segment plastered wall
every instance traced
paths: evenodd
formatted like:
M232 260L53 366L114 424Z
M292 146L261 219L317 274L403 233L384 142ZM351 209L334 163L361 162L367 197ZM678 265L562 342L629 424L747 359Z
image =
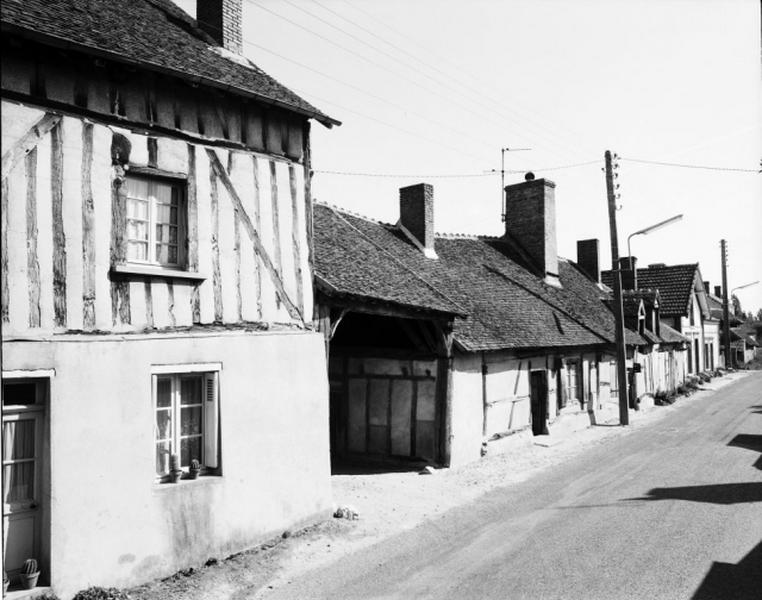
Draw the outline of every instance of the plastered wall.
M88 585L129 586L204 563L210 557L223 558L310 519L326 517L331 504L327 383L322 335L302 332L231 333L187 336L155 335L124 338L64 335L64 341L5 342L3 370L56 369L50 384L50 572L53 589L64 599ZM151 391L151 366L219 362L222 474L174 484L155 483L154 412Z

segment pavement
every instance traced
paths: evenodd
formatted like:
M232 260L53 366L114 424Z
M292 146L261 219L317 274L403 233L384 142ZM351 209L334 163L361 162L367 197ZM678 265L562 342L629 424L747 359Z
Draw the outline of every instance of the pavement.
M485 459L475 465L423 477L413 473L333 477L336 499L351 501L361 517L342 539L331 538L330 559L319 538L285 556L277 577L252 597L272 600L286 598L496 598L591 599L644 598L654 599L761 598L762 594L762 509L761 418L762 410L762 373L735 373L704 385L704 390L667 407L657 407L635 417L632 427L593 427L550 447L526 446L513 453Z

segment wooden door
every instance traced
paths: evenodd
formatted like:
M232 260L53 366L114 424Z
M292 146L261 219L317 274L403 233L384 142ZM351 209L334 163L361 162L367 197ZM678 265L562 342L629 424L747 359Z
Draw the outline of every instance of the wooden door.
M547 407L547 376L545 371L532 371L530 374L530 394L532 425L533 435L539 435L548 434L547 421L548 414Z
M35 558L40 562L41 503L43 406L12 407L4 406L2 421L3 431L3 517L5 569L11 577L19 572L26 558Z

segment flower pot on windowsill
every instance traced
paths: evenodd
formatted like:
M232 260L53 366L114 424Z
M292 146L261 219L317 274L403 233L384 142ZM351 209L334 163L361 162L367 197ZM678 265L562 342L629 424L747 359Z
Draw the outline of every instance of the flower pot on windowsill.
M32 589L36 587L40 572L37 560L33 558L25 559L22 570L19 576L25 589Z
M21 580L23 585L25 589L32 589L36 587L37 583L40 574L40 570L36 572L31 574L26 574L24 573L20 574Z
M181 478L182 474L182 470L180 467L179 455L173 453L170 457L170 465L169 474L170 482L175 483Z
M191 462L188 473L188 479L197 479L201 471L201 466L199 461L194 458Z

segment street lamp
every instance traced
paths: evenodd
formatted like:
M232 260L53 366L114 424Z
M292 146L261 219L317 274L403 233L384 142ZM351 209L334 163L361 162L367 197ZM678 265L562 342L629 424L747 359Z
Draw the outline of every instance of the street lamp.
M730 293L732 294L734 291L749 287L759 283L760 281L758 280L753 282L745 284L744 285L733 288Z
M679 214L635 232L629 235L627 240L629 265L631 271L633 267L632 262L632 257L630 244L631 238L637 235L646 235L658 229L662 228L680 220L683 218L683 214Z

